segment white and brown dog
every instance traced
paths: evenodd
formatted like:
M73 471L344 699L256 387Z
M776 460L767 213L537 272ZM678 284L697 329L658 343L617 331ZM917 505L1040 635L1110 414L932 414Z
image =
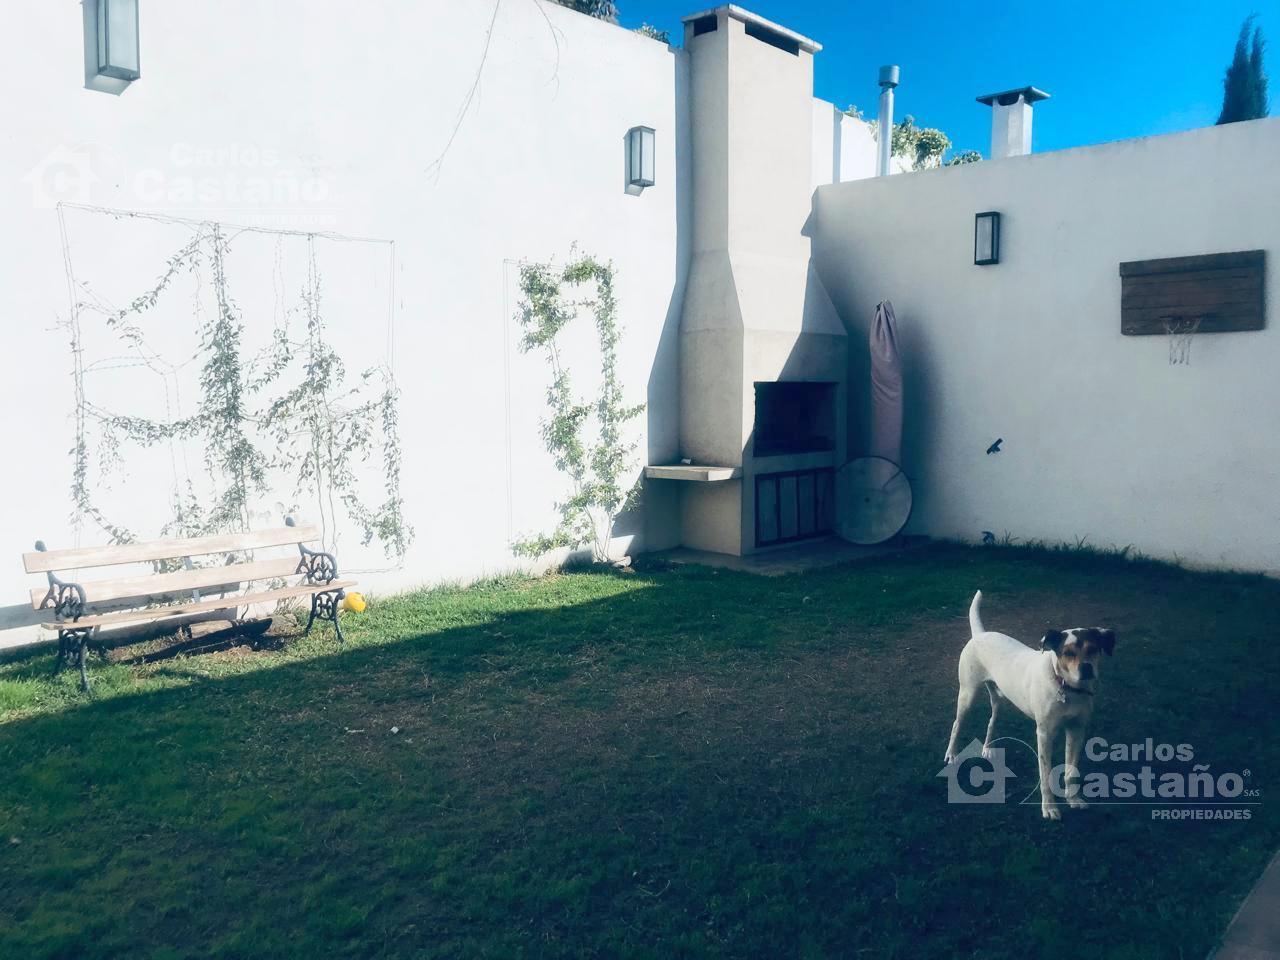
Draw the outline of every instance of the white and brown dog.
M1077 628L1049 631L1042 639L1038 652L1009 636L985 630L979 613L981 590L973 598L969 615L972 636L959 656L959 688L957 710L945 758L949 764L955 756L960 727L977 694L984 684L990 697L991 711L982 755L989 756L996 719L1001 701L1006 699L1036 723L1042 814L1046 819L1061 819L1051 784L1053 746L1059 731L1065 731L1067 802L1073 809L1087 806L1079 792L1079 756L1092 711L1101 655L1112 655L1117 638L1112 630L1100 628Z

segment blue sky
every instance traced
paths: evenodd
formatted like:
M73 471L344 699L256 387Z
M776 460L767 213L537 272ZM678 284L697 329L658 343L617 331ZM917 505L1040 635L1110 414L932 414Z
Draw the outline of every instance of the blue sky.
M1273 115L1280 114L1280 0L1120 1L1108 2L925 0L895 3L852 3L811 0L737 0L743 6L824 44L815 61L815 95L843 106L853 103L874 116L878 94L876 75L880 64L896 63L903 67L896 114L913 114L920 125L940 127L952 137L956 148L989 152L989 109L974 102L977 95L1031 84L1047 91L1054 98L1037 107L1033 148L1040 151L1212 125L1221 105L1222 80L1242 19L1256 11L1265 36L1275 39L1266 62L1272 79ZM623 25L633 27L644 21L668 30L679 45L681 16L712 5L694 0L618 0Z

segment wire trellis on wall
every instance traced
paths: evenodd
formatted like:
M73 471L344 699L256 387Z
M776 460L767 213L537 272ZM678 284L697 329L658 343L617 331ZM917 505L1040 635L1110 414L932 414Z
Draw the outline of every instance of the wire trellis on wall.
M133 541L153 517L124 516L100 503L111 477L154 448L166 451L169 475L162 486L169 495L168 519L153 532L161 536L194 536L250 529L264 501L285 491L291 503L275 502L275 512L314 508L329 546L341 526L354 527L365 545L377 541L388 557L401 561L414 537L403 511L397 389L393 373L395 242L323 233L227 224L65 203L57 213L71 310L68 319L75 406L71 493L77 543L86 520L117 543ZM386 358L350 376L342 352L331 343L319 249L323 244L364 244L387 249ZM69 208L128 224L147 221L178 229L182 239L150 283L122 302L78 275L66 218ZM248 321L235 296L233 250L249 235L271 242L271 312L251 302ZM95 374L116 375L155 374L163 384L163 410L138 410L140 390L105 399L90 388ZM183 296L189 297L194 348L174 356L175 307ZM292 296L285 269L286 246L302 253L304 275ZM86 331L96 344L112 343L112 353L87 356ZM343 325L347 335L368 325L363 303L356 323ZM270 334L265 344L252 344L265 330L270 315ZM169 341L169 350L154 345L158 337Z

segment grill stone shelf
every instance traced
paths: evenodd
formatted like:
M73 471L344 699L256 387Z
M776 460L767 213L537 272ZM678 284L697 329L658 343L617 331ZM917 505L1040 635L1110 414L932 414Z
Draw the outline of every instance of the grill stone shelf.
M650 465L645 467L645 477L652 479L659 479L700 482L717 482L740 478L742 474L742 467L696 464L673 464L669 465Z

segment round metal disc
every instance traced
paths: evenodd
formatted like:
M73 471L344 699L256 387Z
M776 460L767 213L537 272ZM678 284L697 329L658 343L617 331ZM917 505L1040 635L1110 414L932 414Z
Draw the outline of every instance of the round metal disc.
M909 480L897 464L881 457L863 457L852 460L838 471L836 479L837 532L845 539L860 545L873 545L885 542L900 533L910 518L912 507L912 493Z

